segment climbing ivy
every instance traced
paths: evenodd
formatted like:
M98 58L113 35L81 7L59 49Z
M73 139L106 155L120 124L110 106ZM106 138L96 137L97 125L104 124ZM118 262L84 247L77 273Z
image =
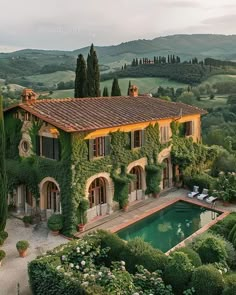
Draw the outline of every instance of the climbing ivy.
M187 175L193 175L202 173L205 170L209 168L212 164L217 155L217 150L213 147L209 147L205 145L200 142L200 143L193 142L193 139L190 137L183 137L179 136L179 129L181 125L176 122L172 122L171 126L172 130L172 143L171 156L172 164L178 165L180 170L182 174Z

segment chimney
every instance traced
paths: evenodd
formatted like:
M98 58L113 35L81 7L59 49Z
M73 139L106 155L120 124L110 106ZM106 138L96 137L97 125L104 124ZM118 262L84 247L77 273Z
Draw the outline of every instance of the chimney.
M37 94L31 89L29 89L25 88L25 90L24 88L21 96L22 102L28 102L35 101L37 98Z
M129 89L129 96L133 97L137 97L138 95L138 87L135 85L131 85Z

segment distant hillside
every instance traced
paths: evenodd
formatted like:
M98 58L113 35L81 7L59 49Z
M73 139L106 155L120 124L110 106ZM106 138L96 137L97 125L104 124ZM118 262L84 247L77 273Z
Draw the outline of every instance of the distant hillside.
M140 40L132 41L113 46L95 46L97 51L102 72L120 69L124 63L130 63L134 57L146 57L151 58L155 55L163 55L174 54L180 56L182 60L191 58L196 56L200 59L208 57L225 60L236 60L236 35L229 36L221 35L175 35L173 36L161 37L150 40ZM31 49L27 49L9 53L0 53L0 78L6 79L11 83L13 78L19 78L23 79L28 76L53 73L60 71L74 71L77 54L82 53L86 57L90 47L86 47L77 50L71 51L43 50Z

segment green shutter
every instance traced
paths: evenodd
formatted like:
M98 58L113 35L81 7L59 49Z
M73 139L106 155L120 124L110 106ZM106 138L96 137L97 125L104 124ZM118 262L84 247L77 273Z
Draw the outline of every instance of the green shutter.
M133 130L130 134L130 139L131 149L135 148L134 147L134 133Z
M92 139L91 138L88 142L89 156L89 160L92 160L94 156L93 145L94 147L94 140Z
M145 144L145 137L146 131L144 128L141 132L141 136L142 136L141 140L142 144L141 146L144 146Z
M108 155L110 155L110 136L106 136L105 139L105 156Z

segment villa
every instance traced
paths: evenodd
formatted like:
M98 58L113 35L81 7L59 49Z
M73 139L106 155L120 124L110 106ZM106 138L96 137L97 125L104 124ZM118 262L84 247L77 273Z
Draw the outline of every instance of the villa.
M127 174L136 175L129 184L128 198L130 203L151 196L147 193L146 170L147 165L154 163L156 159L159 164L164 163L160 186L161 190L170 189L174 184L174 179L178 174L178 167L173 165L171 159L171 142L172 132L171 123L176 122L182 126L181 130L186 137L192 137L193 141L201 141L201 115L205 114L205 110L178 102L170 102L147 95L139 95L137 86L131 86L129 96L52 99L37 99L37 95L30 89L24 89L22 96L22 102L4 110L6 130L7 154L7 169L10 174L9 203L13 203L20 213L31 213L37 205L40 209L42 218L47 219L53 212L60 212L64 215L67 229L69 231L75 228L78 204L83 197L89 201L89 207L87 211L88 221L98 216L110 214L118 209L118 203L114 199L115 188L113 174L121 174L121 165L125 167Z

